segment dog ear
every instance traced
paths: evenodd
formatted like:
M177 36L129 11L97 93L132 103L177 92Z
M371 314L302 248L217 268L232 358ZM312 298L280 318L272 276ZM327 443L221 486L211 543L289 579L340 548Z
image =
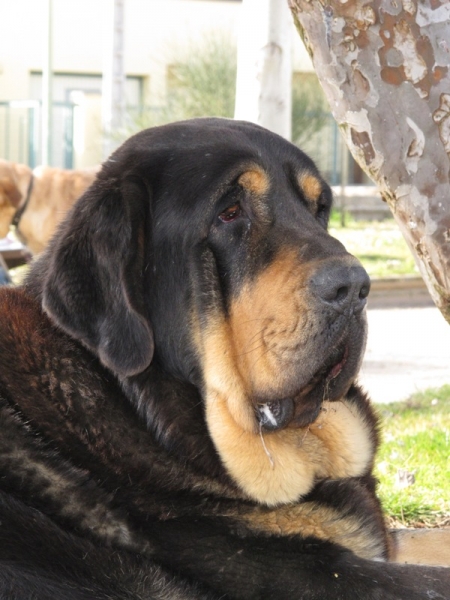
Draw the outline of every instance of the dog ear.
M154 348L153 335L144 301L145 285L143 274L146 266L145 255L150 216L149 192L139 181L126 181L120 185L115 181L98 179L78 201L49 248L47 259L49 263L43 291L43 308L57 325L96 353L103 364L122 377L134 375L144 370L151 362Z

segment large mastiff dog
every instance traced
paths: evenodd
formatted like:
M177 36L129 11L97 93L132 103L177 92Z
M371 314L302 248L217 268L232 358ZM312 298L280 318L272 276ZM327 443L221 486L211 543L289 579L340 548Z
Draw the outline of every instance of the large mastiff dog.
M296 147L256 125L216 119L200 119L143 131L126 142L104 165L95 182L79 200L22 288L3 290L0 297L0 598L9 600L88 599L133 599L408 600L450 598L450 568L399 564L403 552L385 526L372 472L378 441L377 420L367 399L355 383L366 339L365 307L370 282L360 263L326 232L332 194L311 160ZM416 560L436 564L436 543L422 544Z
M16 233L20 239L34 255L42 252L69 208L73 205L75 201L95 179L97 168L71 170L48 167L37 167L32 171L28 166L0 159L0 238L5 237L12 224L16 229Z

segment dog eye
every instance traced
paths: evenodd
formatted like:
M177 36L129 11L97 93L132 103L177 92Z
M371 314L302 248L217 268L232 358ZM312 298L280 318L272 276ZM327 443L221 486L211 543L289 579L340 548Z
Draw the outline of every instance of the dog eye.
M219 214L219 220L225 223L228 223L233 221L241 215L242 211L240 204L237 203L229 207Z

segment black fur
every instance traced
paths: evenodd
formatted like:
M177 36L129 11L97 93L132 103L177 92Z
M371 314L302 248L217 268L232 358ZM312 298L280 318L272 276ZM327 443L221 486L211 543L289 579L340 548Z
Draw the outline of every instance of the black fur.
M176 599L376 600L450 598L450 569L398 565L362 558L334 540L298 533L282 533L258 524L295 508L310 507L313 517L329 510L344 533L348 523L381 552L378 558L389 559L390 547L371 471L373 461L358 476L320 478L304 496L285 506L267 506L252 499L228 471L205 422L205 382L198 333L220 315L229 320L238 295L286 250L296 249L307 269L345 263L349 255L325 230L332 195L308 157L282 139L254 125L206 118L145 131L132 138L107 161L93 186L80 199L21 289L3 289L0 295L0 598L7 600ZM364 344L365 324L355 302L345 316L326 303L317 310L316 354L304 357L304 372L310 370L314 389L305 395L312 408L300 418L319 412L325 389L331 400L346 398L349 407L362 415L373 449L378 443L377 421L364 394L352 384ZM269 185L256 191L259 203L250 204L238 177L256 164L268 176ZM307 172L322 186L319 200L313 202L299 189L298 174ZM236 202L245 207L244 215L225 228L219 216ZM293 388L304 376L300 363L291 379ZM333 344L345 338L345 359ZM343 365L333 378L326 375L339 360Z

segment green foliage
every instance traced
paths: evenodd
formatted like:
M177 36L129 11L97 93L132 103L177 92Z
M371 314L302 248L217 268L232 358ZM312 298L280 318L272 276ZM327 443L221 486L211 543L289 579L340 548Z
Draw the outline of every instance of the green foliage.
M129 124L125 138L137 131L150 127L191 118L208 116L227 117L231 118L234 113L236 74L236 48L230 39L220 32L212 32L196 41L191 42L187 51L182 51L174 47L171 52L174 58L167 72L167 103L159 108L149 107L144 108L139 116L129 114Z
M221 34L208 36L192 47L186 60L177 62L171 70L172 85L168 97L168 112L177 119L207 116L232 117L234 113L236 74L236 48Z
M169 122L198 117L213 116L232 118L234 114L237 62L237 54L235 44L221 32L214 31L191 43L187 52L173 49L174 60L168 70L167 89L167 104L157 109L145 108L139 116L130 115L127 136L141 129ZM294 74L293 83L292 122L293 142L300 145L321 129L327 119L327 110L323 94L315 74Z
M326 125L329 114L329 110L322 90L315 73L299 73L294 75L292 85L292 141L297 145L301 147L307 142Z
M385 511L393 520L406 525L441 525L450 523L450 385L446 385L439 389L432 389L414 395L404 402L376 406L382 420L383 442L378 455L376 467L376 474L380 481L379 492ZM400 470L405 470L414 476L415 482L408 486L402 486L399 482L398 475Z

